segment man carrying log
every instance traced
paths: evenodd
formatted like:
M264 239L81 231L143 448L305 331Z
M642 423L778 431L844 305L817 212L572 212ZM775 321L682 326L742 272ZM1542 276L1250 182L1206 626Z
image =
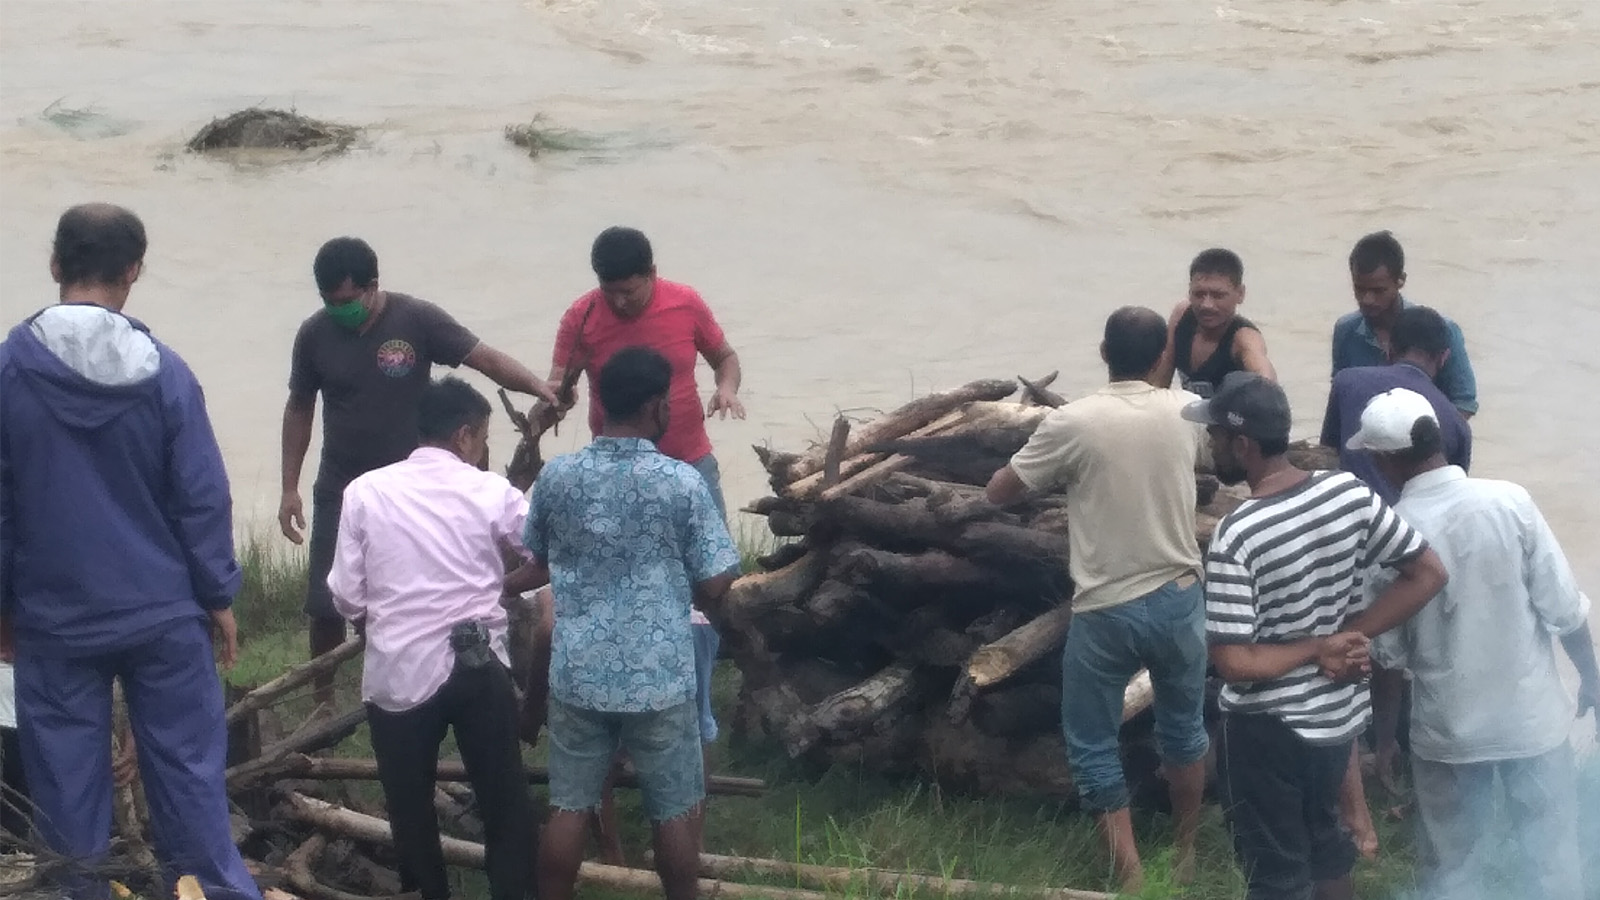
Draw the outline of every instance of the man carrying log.
M1188 297L1177 305L1169 319L1168 344L1153 384L1169 387L1175 374L1181 378L1184 388L1199 382L1214 387L1231 371L1250 371L1276 381L1276 373L1268 356L1265 341L1256 325L1236 312L1244 300L1243 265L1238 255L1228 249L1214 248L1200 252L1190 264Z
M488 441L489 401L462 380L447 377L424 387L416 419L422 444L404 460L357 477L345 490L337 549L329 579L332 602L341 615L364 626L367 639L362 685L375 757L394 834L403 891L418 891L425 900L448 900L450 891L433 800L439 749L448 729L454 732L484 824L487 872L494 900L522 900L531 886L529 859L538 833L520 754L516 693L509 670L507 613L499 601L507 582L501 548L518 547L528 502L503 476L479 469ZM512 589L529 588L539 575L526 566L511 575Z
M308 580L305 607L309 620L310 653L313 658L336 648L346 637L345 621L332 606L326 582L333 558L343 488L359 475L404 459L416 448L418 398L428 384L433 364L473 367L503 387L554 402L554 393L522 364L485 343L434 304L403 294L379 289L377 255L365 241L343 236L324 243L312 264L323 307L304 321L295 337L282 431L282 492L278 518L283 535L300 545L306 525L299 485L319 392L325 401L322 457L313 491ZM317 680L317 702L332 703L333 673Z
M1068 529L1068 564L1074 586L1073 617L1063 653L1062 719L1074 781L1085 806L1099 814L1102 833L1124 891L1138 892L1144 873L1134 837L1118 742L1125 688L1141 667L1149 670L1154 688L1156 730L1177 822L1178 875L1192 877L1194 844L1205 780L1204 759L1209 743L1203 719L1206 652L1199 552L1194 532L1195 472L1202 433L1179 415L1195 394L1150 384L1167 344L1167 330L1157 312L1125 306L1107 319L1101 351L1111 382L1095 394L1053 410L1011 461L987 484L988 499L1006 505L1034 492L1065 486L1069 521L1086 525Z
M672 369L665 356L647 347L628 347L615 352L600 371L596 386L605 418L598 438L584 450L549 461L534 488L524 541L536 559L548 566L555 605L549 704L551 814L540 849L539 896L545 900L570 900L581 863L588 821L597 806L616 751L623 748L634 762L655 836L656 864L668 900L683 900L695 896L704 780L690 612L692 601L714 601L728 589L739 557L705 480L689 465L662 454L654 444L669 430Z
M156 853L169 880L192 874L211 898L261 900L232 840L224 776L227 748L222 689L214 655L231 667L238 651L231 603L242 582L234 551L230 488L199 383L183 360L122 311L140 274L148 240L135 214L107 203L71 207L59 219L50 265L62 301L16 326L0 349L0 652L7 659L14 653L18 732L40 840L76 868L63 874L63 887L76 898L104 897L108 886L84 875L107 855L112 826L113 680L123 686L151 816Z
M1473 900L1486 896L1490 861L1498 850L1497 806L1510 826L1519 879L1528 895L1550 900L1577 900L1584 895L1580 860L1576 764L1568 736L1575 708L1559 676L1552 636L1558 637L1580 676L1577 715L1600 709L1600 671L1587 618L1589 606L1553 533L1527 491L1508 482L1471 478L1447 461L1436 405L1420 393L1397 388L1371 399L1348 445L1371 456L1379 472L1403 490L1395 510L1428 539L1453 577L1443 592L1414 618L1373 641L1373 659L1391 670L1409 670L1416 689L1411 724L1412 777L1416 793L1425 895L1433 900ZM1393 766L1401 680L1399 672L1374 682L1381 767ZM1505 799L1496 803L1497 776Z
M1346 368L1385 365L1391 358L1389 347L1395 322L1400 311L1409 305L1401 293L1406 280L1404 251L1397 239L1387 230L1366 235L1357 242L1349 257L1351 283L1359 309L1338 318L1332 337L1332 373L1335 377ZM1449 353L1433 379L1464 417L1470 418L1478 409L1475 377L1461 330L1452 320L1444 319L1449 333Z
M1350 879L1357 849L1340 820L1340 794L1356 738L1369 720L1368 691L1359 682L1367 670L1370 639L1401 624L1423 607L1448 581L1443 565L1425 540L1360 480L1344 472L1304 472L1287 461L1291 413L1283 388L1254 374L1236 373L1223 381L1214 397L1185 408L1185 418L1208 425L1216 476L1225 484L1249 483L1252 496L1219 522L1206 556L1206 611L1211 662L1227 684L1220 697L1223 716L1217 762L1224 810L1252 900L1346 900L1354 895ZM1397 578L1364 610L1360 602L1364 576L1374 565L1397 571Z

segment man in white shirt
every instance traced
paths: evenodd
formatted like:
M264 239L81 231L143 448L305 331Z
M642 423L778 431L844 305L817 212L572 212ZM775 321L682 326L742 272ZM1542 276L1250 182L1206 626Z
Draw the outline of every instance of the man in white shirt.
M537 829L520 754L517 701L509 669L507 613L500 603L503 590L524 588L509 582L535 569L527 567L507 579L501 548L516 548L529 506L524 498L504 477L478 468L486 456L490 403L460 379L444 378L423 388L418 415L421 444L408 458L357 477L344 491L336 553L328 584L336 610L352 622L365 622L366 647L362 686L374 752L398 851L402 890L419 892L423 900L448 900L450 893L433 802L439 747L448 729L453 729L484 822L487 872L492 900L522 900L531 889Z
M13 838L20 842L28 837L27 795L23 778L20 745L18 739L13 674L9 661L0 660L0 855L7 850L5 838Z
M1509 482L1472 478L1445 460L1437 414L1427 399L1407 389L1392 389L1368 402L1348 449L1372 452L1380 474L1402 490L1396 509L1436 549L1451 576L1447 587L1411 621L1374 639L1371 655L1383 668L1409 671L1414 693L1411 729L1412 768L1420 819L1423 884L1431 899L1472 900L1486 892L1487 862L1499 845L1494 786L1497 776L1504 789L1502 808L1522 870L1516 883L1541 900L1578 900L1584 896L1577 833L1577 785L1574 754L1568 739L1575 708L1559 677L1552 636L1558 637L1581 677L1577 715L1600 705L1600 674L1587 618L1589 606L1556 539L1526 489ZM1393 677L1375 687L1381 756L1392 757L1400 682Z

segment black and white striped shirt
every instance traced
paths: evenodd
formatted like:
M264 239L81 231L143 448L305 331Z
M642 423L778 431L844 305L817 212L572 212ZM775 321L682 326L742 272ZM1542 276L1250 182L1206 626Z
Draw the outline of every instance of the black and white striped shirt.
M1335 634L1363 605L1363 578L1371 566L1397 567L1423 552L1428 544L1362 481L1344 472L1318 472L1294 488L1278 494L1246 501L1218 524L1206 558L1207 633L1211 643L1282 643ZM1313 662L1271 681L1228 684L1219 698L1224 711L1274 714L1309 743L1332 744L1348 740L1364 728L1371 712L1366 686L1329 681Z

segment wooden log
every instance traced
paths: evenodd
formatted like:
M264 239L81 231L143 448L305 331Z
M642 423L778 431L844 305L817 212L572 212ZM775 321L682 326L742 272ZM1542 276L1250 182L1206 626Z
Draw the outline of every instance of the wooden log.
M872 470L890 458L886 453L864 452L849 456L840 461L840 483L854 479ZM783 496L799 499L814 499L825 491L839 487L839 482L832 485L824 484L823 473L819 471L778 488ZM926 437L940 434L965 422L965 415L958 410L949 413L910 433L914 437Z
M799 540L779 544L769 553L756 557L756 563L764 571L769 572L783 568L798 560L809 552L811 548L809 542L805 540Z
M897 664L888 667L851 688L833 695L787 723L783 735L786 748L792 756L799 756L825 736L832 737L860 732L876 721L887 717L892 709L915 695L918 680L915 669L910 665Z
M700 873L709 877L727 879L751 875L792 881L804 887L846 896L859 896L862 891L885 897L899 897L928 892L929 896L1007 897L1019 900L1115 900L1114 895L1097 892L1060 888L1016 886L873 868L835 868L770 859L718 855L701 853Z
M1018 564L1059 571L1065 576L1068 554L1068 542L1065 536L1027 527L995 522L973 522L963 528L955 544L956 548L971 558L989 563Z
M1141 669L1130 682L1125 690L1122 721L1126 723L1152 706L1154 701L1154 691L1149 670Z
M345 641L336 648L309 661L292 666L281 675L249 692L226 710L225 720L230 725L258 710L265 708L281 697L314 680L320 675L335 669L344 662L359 654L364 646L364 639L358 636Z
M861 427L846 445L842 456L846 458L858 455L873 444L905 435L923 427L969 402L985 400L999 400L1015 393L1016 385L1006 380L981 380L972 382L954 390L921 397ZM826 449L814 449L790 465L786 474L788 482L792 483L821 471L826 457Z
M314 757L299 755L285 761L281 778L322 781L377 781L378 777L376 761L371 759L327 757ZM765 783L759 779L712 774L706 785L708 793L727 796L761 797L766 789ZM441 760L436 769L436 782L464 785L469 781L464 764L458 761ZM530 784L548 784L549 770L538 766L528 766L525 771ZM625 773L617 777L616 786L636 789L639 785L636 775Z
M314 833L284 860L283 869L287 882L303 897L313 900L381 900L373 897L341 891L324 884L314 875L313 868L327 847L326 837ZM392 896L391 900L420 900L421 894L416 891Z
M340 808L298 793L290 793L289 799L291 817L320 829L373 845L393 847L393 841L389 822ZM585 861L579 869L578 884L582 887L659 896L661 889L658 875L654 871L608 866ZM823 894L805 890L746 885L721 880L701 879L697 887L699 895L710 898L725 897L747 897L759 900L827 900ZM450 865L481 869L485 866L484 845L442 836L441 845L445 862Z
M830 486L836 484L840 477L840 466L848 440L851 426L849 420L840 415L835 421L824 462L823 473L823 485Z
M759 618L767 611L782 606L796 606L819 585L827 571L830 554L827 548L818 548L777 571L741 576L717 602L705 604L702 611L719 626L726 624L741 630L751 630L757 626Z
M898 553L862 546L841 554L842 569L855 584L878 589L872 596L882 601L890 601L893 594L913 600L924 599L928 588L953 589L968 589L988 586L995 578L989 570L971 561L940 550L930 550L919 553Z
M1018 380L1023 386L1023 399L1030 403L1051 408L1058 408L1068 402L1061 395L1049 390L1048 386L1054 382L1059 373L1058 371L1034 382L1019 375Z
M224 772L229 791L239 790L260 781L275 777L292 757L327 748L344 740L354 733L366 719L366 707L359 705L343 713L305 728L264 750L259 758L229 768Z
M967 676L976 688L986 688L1002 682L1021 669L1062 646L1071 622L1071 603L1064 603L1005 636L978 649L973 655L967 667Z
M805 602L806 611L818 626L825 627L840 623L848 619L857 611L870 604L872 597L857 585L830 579L822 582Z
M1061 690L1058 685L1035 683L1024 683L1013 685L1005 685L991 691L984 691L973 699L970 713L973 723L986 734L998 737L1013 738L1032 736L1060 726Z

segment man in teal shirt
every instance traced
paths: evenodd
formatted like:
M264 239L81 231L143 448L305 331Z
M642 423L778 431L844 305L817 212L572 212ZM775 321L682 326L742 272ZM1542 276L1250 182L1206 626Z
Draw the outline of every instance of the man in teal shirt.
M1336 375L1345 368L1387 365L1390 334L1399 311L1408 305L1400 292L1406 281L1403 249L1391 232L1383 231L1364 236L1356 243L1349 260L1353 290L1359 310L1345 315L1336 322L1332 342L1332 373ZM1464 417L1470 418L1478 409L1475 378L1460 327L1446 317L1450 342L1449 353L1434 379L1436 386L1445 393Z

